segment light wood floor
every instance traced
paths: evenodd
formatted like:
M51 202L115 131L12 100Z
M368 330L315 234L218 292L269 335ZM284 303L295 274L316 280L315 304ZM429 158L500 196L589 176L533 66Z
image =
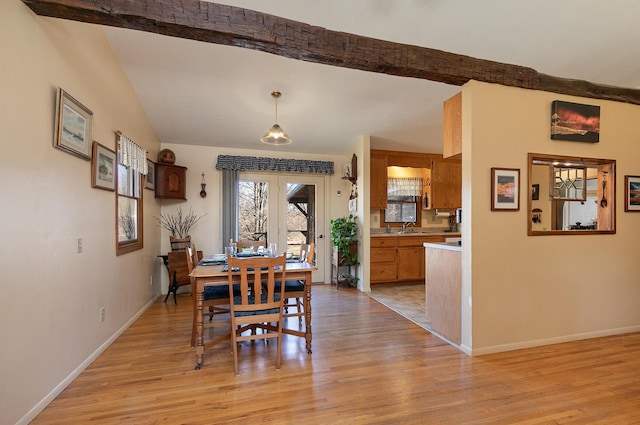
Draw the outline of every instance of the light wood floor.
M241 376L234 376L231 350L229 344L222 344L207 352L202 370L194 371L195 355L189 346L191 319L190 296L178 297L179 306L157 302L34 420L32 424L306 424L640 424L640 333L476 357L467 356L371 298L352 289L342 289L321 285L313 288L313 354L307 355L302 339L285 335L282 369L275 371L274 344L243 342L240 354Z

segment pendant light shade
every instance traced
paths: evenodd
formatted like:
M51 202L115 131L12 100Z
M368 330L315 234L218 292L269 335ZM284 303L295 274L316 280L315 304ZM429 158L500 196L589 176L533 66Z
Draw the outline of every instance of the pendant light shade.
M267 132L260 140L263 143L271 145L283 145L290 144L292 141L285 131L277 124L277 99L281 96L281 92L275 91L270 94L275 100L275 120L276 122Z

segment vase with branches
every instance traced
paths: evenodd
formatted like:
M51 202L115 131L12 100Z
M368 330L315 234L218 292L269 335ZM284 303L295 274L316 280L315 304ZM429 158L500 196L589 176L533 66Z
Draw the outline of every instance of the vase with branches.
M187 213L183 213L182 208L178 207L177 211L170 213L164 213L159 216L161 217L154 217L158 225L171 233L170 240L171 241L173 250L182 250L190 240L190 232L193 226L202 218L207 215L205 214L201 215L194 213L191 207Z

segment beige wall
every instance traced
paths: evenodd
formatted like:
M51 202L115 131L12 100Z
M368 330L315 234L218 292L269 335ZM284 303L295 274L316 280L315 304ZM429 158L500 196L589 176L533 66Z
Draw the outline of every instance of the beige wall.
M151 158L157 154L159 143L102 32L98 27L66 21L37 17L18 0L2 0L0 5L0 102L2 207L0 211L0 248L2 303L0 312L0 424L26 423L51 399L133 318L160 292L159 278L162 267L156 256L159 251L159 230L151 225L150 215L160 211L151 191L144 191L144 249L118 258L115 254L115 194L111 192L91 188L90 163L53 147L55 92L61 86L94 113L94 139L113 150L115 146L114 130L121 130L150 151ZM76 238L83 238L83 253L76 253ZM106 321L99 322L99 307L106 307ZM156 277L153 287L149 283L152 275Z
M640 264L637 260L637 241L640 237L640 215L624 212L624 175L638 175L640 152L639 106L470 82L463 89L463 208L470 219L463 222L463 321L463 344L477 354L622 332L640 330ZM527 203L524 195L519 212L490 212L490 167L520 168L521 172L521 193L527 193L527 152L615 159L617 163L616 189L617 203L616 211L617 233L613 235L563 236L527 236ZM550 140L550 104L555 99L601 106L601 141L595 144ZM472 308L468 302L467 295L472 295Z

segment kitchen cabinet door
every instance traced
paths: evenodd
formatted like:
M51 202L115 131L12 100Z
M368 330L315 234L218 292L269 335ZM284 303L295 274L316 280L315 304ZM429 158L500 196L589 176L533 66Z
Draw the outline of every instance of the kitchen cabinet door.
M404 281L423 280L425 275L425 262L424 247L420 246L416 246L414 247L398 247L397 252L398 257L397 260L397 281Z
M431 208L448 209L461 208L461 185L462 169L460 160L438 160L432 160L431 169Z
M385 209L387 206L387 157L383 155L371 155L370 160L370 164L371 168L370 173L370 209Z
M462 93L460 92L444 102L443 109L443 158L454 157L460 159L462 154Z

